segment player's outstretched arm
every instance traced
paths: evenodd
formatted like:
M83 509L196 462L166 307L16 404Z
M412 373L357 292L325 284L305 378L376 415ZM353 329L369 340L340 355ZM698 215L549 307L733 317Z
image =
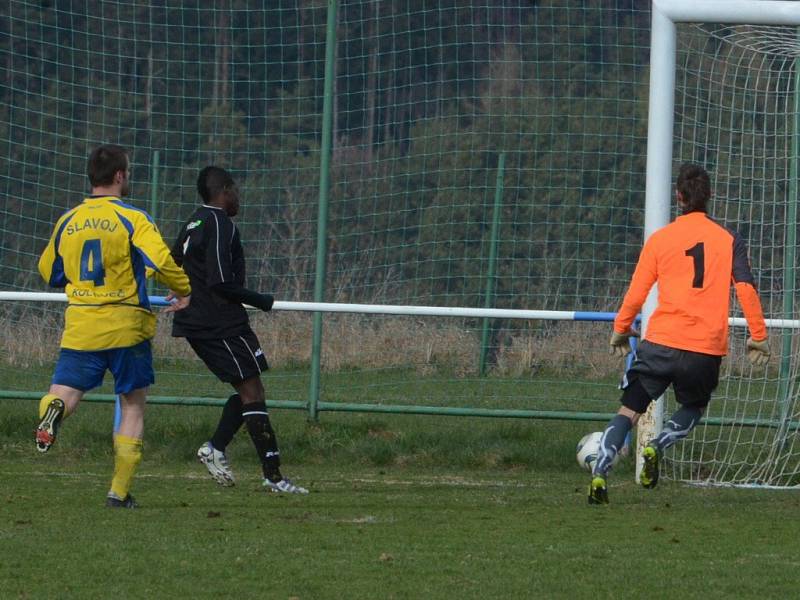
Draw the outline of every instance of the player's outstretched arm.
M187 296L192 292L188 277L181 267L176 264L155 223L144 213L134 213L131 217L134 223L134 228L132 234L132 240L133 245L143 258L149 274L155 277L157 281L176 291L180 296Z
M252 306L266 312L270 310L274 303L274 297L269 294L264 294L250 290L233 282L223 282L213 286L213 291L229 301Z
M755 285L755 280L752 273L746 245L742 237L736 234L734 238L732 279L739 304L741 305L750 334L746 344L748 358L754 366L764 366L768 363L770 355L767 330L762 307Z
M612 335L611 346L611 353L623 356L631 351L628 338L637 335L632 328L633 324L641 310L650 290L657 280L657 268L655 256L652 246L653 235L645 244L642 250L629 286L614 322L614 333L627 337L623 340L616 340Z
M742 308L751 334L746 343L747 357L754 366L764 366L768 363L770 355L766 326L760 301L754 286L748 282L736 282L735 287L738 300Z

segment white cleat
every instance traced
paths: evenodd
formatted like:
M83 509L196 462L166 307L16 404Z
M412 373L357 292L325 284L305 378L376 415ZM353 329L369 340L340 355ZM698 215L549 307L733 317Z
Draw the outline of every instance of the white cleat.
M279 481L274 482L264 478L263 485L266 491L270 491L276 493L301 494L303 495L309 493L307 489L295 484L289 479L284 478Z
M205 465L212 478L220 485L227 487L235 486L235 480L224 453L215 449L208 441L198 449L197 454L198 459Z

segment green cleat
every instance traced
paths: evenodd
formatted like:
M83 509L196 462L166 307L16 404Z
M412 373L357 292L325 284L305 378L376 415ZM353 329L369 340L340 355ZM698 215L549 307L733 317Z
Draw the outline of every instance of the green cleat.
M659 453L658 449L655 445L649 444L642 450L643 467L640 473L639 478L640 483L644 488L651 489L657 485L659 477Z
M591 481L589 489L588 502L590 505L599 504L608 504L609 502L608 498L607 485L605 477L596 474Z

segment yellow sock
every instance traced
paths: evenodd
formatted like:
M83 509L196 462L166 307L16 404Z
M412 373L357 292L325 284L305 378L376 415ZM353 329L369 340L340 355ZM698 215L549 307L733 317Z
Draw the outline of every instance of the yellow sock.
M39 419L43 418L52 400L59 399L58 396L49 393L45 395L40 399L39 408Z
M120 499L125 499L128 495L133 477L140 462L142 457L142 440L117 434L114 438L115 460L115 467L110 492Z

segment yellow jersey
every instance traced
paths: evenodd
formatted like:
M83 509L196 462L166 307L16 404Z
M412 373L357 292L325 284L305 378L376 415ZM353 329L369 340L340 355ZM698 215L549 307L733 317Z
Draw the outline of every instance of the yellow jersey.
M133 346L155 336L156 318L151 310L146 288L146 276L153 275L163 284L180 295L188 295L191 290L188 278L182 269L176 265L154 222L146 212L125 203L115 196L87 197L83 202L60 217L38 263L40 275L52 287L64 287L68 301L61 347L77 350L92 351Z

